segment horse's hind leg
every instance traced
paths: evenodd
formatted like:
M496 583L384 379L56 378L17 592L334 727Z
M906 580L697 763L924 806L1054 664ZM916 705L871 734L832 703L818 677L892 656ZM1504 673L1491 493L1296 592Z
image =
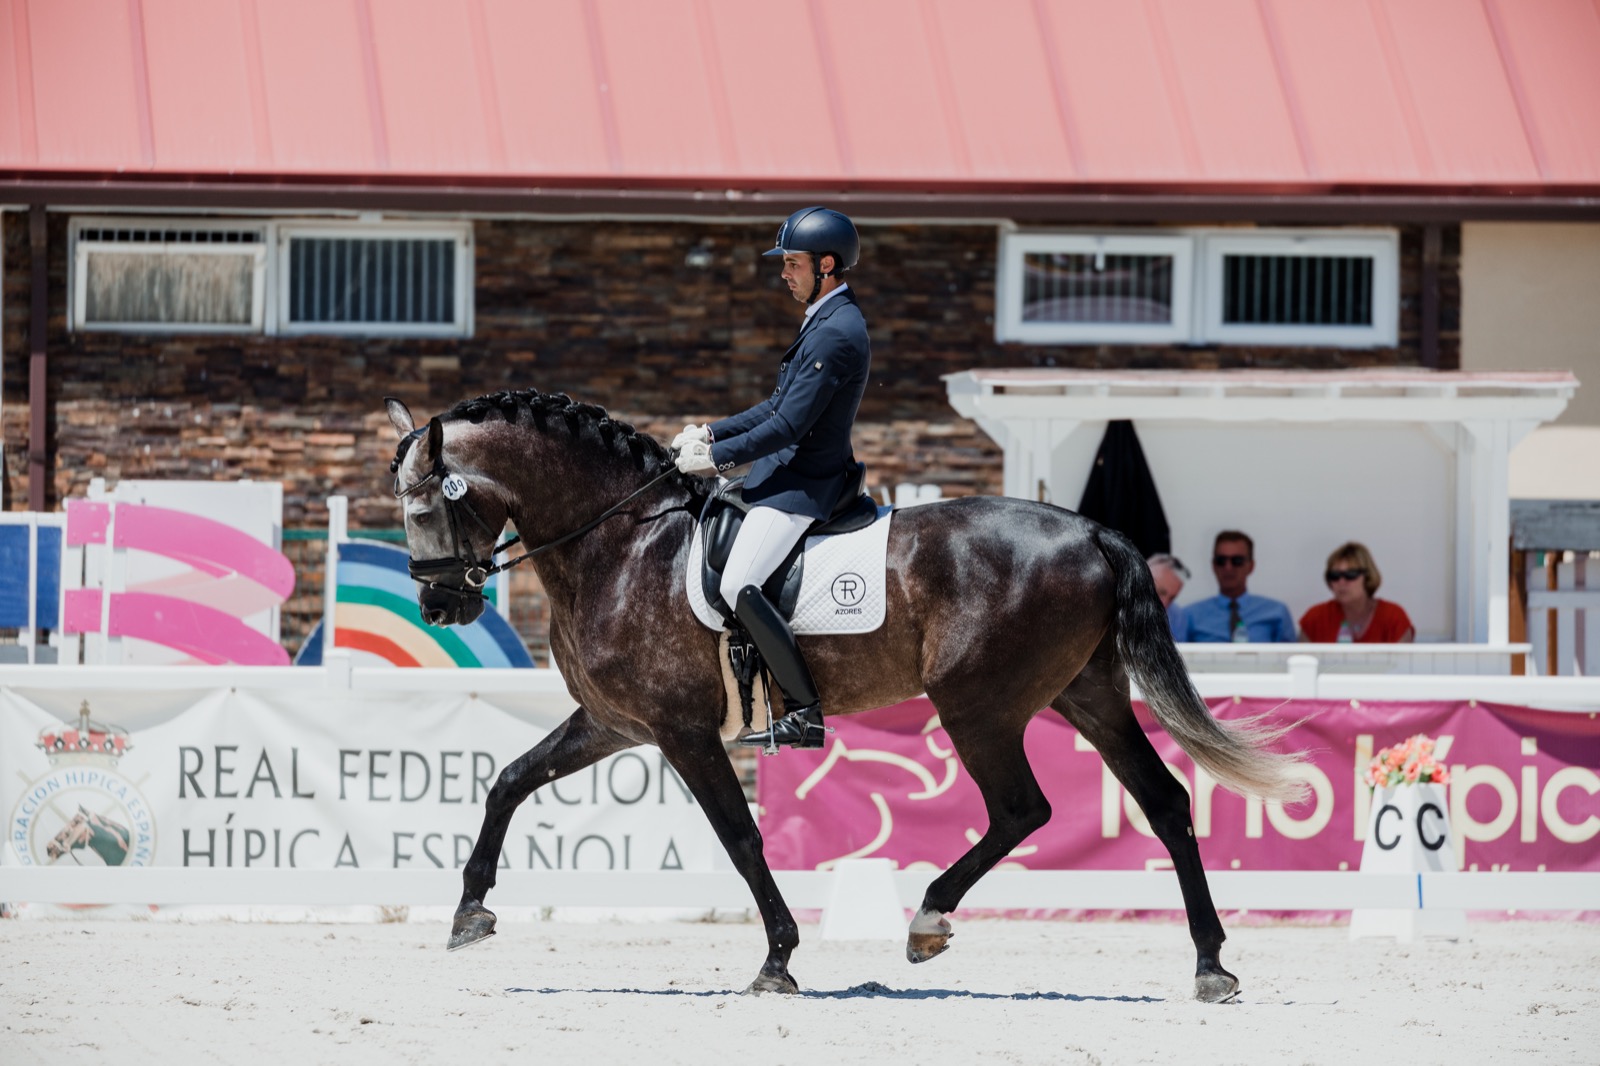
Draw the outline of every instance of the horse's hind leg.
M1095 747L1114 776L1128 790L1172 858L1185 905L1190 932L1197 951L1195 995L1198 1000L1215 1003L1232 997L1238 990L1238 980L1220 965L1220 951L1225 935L1211 898L1191 820L1189 795L1163 763L1132 712L1125 675L1119 665L1096 658L1052 705Z
M1030 714L974 720L969 716L941 716L941 721L962 762L982 794L990 826L976 844L928 886L921 906L911 923L907 945L907 959L913 963L923 962L945 951L953 931L945 915L954 910L971 886L1027 837L1049 820L1051 809L1027 761L1023 745L1023 733Z
M453 951L477 942L493 934L496 916L483 905L484 898L495 883L501 850L514 811L536 788L582 769L607 756L636 744L595 721L581 706L538 744L502 769L485 802L484 820L472 853L463 870L463 894L455 915L447 948Z

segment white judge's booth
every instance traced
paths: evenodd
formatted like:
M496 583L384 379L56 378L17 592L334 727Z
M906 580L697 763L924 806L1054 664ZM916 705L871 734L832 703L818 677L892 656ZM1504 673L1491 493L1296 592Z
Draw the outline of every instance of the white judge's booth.
M1216 533L1238 529L1254 538L1256 564L1249 591L1284 601L1294 617L1330 597L1322 576L1329 552L1350 539L1368 545L1383 575L1379 596L1403 605L1417 629L1415 646L1187 645L1184 656L1195 671L1285 671L1292 653L1314 652L1322 669L1388 673L1505 674L1527 646L1510 642L1508 454L1533 429L1561 413L1579 384L1569 372L1293 371L1102 371L1044 368L977 370L946 376L950 402L1004 448L1004 493L1076 509L1108 421L1132 420L1171 529L1172 550L1192 571L1178 603L1193 603L1217 592L1209 564Z

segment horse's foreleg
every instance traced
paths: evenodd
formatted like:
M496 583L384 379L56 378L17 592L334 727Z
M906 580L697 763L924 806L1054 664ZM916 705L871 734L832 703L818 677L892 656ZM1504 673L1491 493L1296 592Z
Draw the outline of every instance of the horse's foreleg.
M463 870L463 894L455 914L448 949L453 951L477 942L493 934L496 916L484 906L484 898L494 885L503 843L514 811L538 787L585 768L604 757L631 746L635 743L595 721L582 706L537 745L503 768L486 799L483 823L472 853Z
M778 992L795 993L800 989L788 971L788 959L798 943L798 929L765 860L761 835L750 812L741 784L716 734L690 737L658 736L657 742L665 756L690 788L733 863L750 888L764 923L768 941L768 956L746 993Z
M1225 935L1209 891L1191 819L1189 794L1169 771L1138 724L1125 693L1114 695L1110 689L1094 689L1088 698L1082 698L1077 684L1053 705L1093 744L1114 776L1128 790L1172 858L1183 897L1191 936L1197 951L1195 997L1204 1002L1219 1002L1233 997L1240 987L1237 978L1222 967L1219 954Z
M908 960L917 964L944 952L953 933L945 915L954 910L973 885L1028 836L1049 821L1051 809L1028 764L1021 740L1026 715L1015 730L981 736L962 722L946 723L946 731L983 798L990 823L987 830L975 845L929 885L921 906L910 925L906 952Z

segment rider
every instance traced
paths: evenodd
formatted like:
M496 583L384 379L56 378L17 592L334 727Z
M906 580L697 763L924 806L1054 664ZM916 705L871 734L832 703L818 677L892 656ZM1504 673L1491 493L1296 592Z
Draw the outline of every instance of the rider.
M822 747L825 735L820 697L789 625L760 588L814 522L830 518L856 465L850 434L868 379L870 353L866 325L854 294L840 276L858 262L859 236L849 217L819 205L795 212L780 227L774 247L763 256L782 256L782 276L796 300L806 305L805 319L780 363L777 387L769 398L743 412L705 426L687 426L673 442L679 468L689 474L709 474L754 462L744 483L742 496L750 505L722 574L720 590L796 709L778 719L768 731L748 734L740 742L752 746Z

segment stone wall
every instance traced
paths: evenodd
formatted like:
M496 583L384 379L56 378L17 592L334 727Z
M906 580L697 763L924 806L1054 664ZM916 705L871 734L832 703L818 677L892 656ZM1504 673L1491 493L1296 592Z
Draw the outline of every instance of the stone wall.
M386 471L394 440L380 409L383 395L399 395L420 415L501 387L565 391L665 438L684 423L729 414L766 396L800 313L761 251L770 245L772 226L703 222L552 222L483 219L475 224L475 335L465 340L76 333L66 330L67 217L53 214L49 221L49 509L86 490L90 478L251 478L283 481L287 528L325 525L327 495L346 494L356 527L393 527L399 522ZM853 279L871 327L875 367L858 422L858 450L874 487L909 481L940 483L947 496L1000 491L1000 450L973 424L954 415L940 376L977 367L1200 368L1235 367L1332 368L1417 364L1421 229L1402 228L1400 345L1392 349L998 345L993 336L997 230L985 225L865 226L861 267ZM4 507L27 508L30 253L27 216L10 212L4 218L3 367ZM1441 273L1441 364L1459 366L1459 228L1446 228ZM696 247L710 253L709 267L686 267L685 255Z

